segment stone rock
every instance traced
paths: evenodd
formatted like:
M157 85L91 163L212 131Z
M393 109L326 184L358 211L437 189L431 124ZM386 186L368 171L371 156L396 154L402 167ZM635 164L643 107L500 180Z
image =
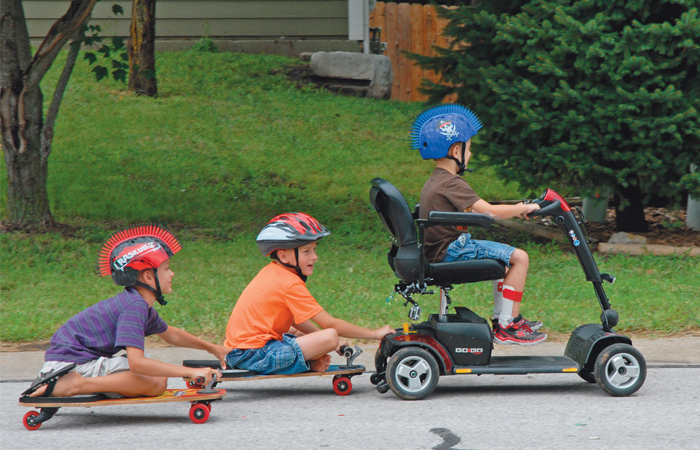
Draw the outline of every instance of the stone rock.
M647 243L647 238L643 236L636 235L624 232L618 232L613 234L607 243L624 244L643 244Z
M310 66L315 76L326 79L326 83L338 86L346 85L349 89L366 93L370 97L380 99L390 99L393 74L390 59L383 55L343 52L316 52L311 57Z

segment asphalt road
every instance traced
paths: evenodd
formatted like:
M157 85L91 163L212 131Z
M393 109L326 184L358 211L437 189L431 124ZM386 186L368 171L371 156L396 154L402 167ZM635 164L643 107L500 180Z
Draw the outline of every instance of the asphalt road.
M31 409L17 406L18 393L27 387L27 382L0 382L0 407L4 414L0 437L1 449L141 449L146 448L317 449L508 449L529 448L550 449L647 449L651 448L700 449L700 367L686 368L649 368L645 385L632 397L614 398L604 393L597 385L584 382L575 374L508 376L486 376L460 375L442 377L436 391L425 400L414 402L402 401L391 392L381 396L370 383L368 374L353 378L353 392L344 398L333 394L330 378L301 378L226 383L219 386L227 389L227 397L213 404L209 422L195 425L188 417L189 403L179 403L83 408L64 408L37 431L27 431L22 424L22 416ZM172 379L170 388L184 388L182 380Z

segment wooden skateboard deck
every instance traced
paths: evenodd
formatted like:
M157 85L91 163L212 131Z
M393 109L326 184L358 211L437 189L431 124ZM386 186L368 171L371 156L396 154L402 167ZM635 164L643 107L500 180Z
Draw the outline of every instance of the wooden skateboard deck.
M221 370L222 375L217 382L236 381L247 381L267 379L308 377L333 377L333 387L335 393L342 396L347 395L352 391L351 377L364 373L366 369L365 366L359 365L344 366L340 365L331 365L326 372L313 372L309 371L301 373L288 375L281 375L277 374L265 375L253 371L245 370L222 370L218 361L214 360L184 360L183 365L187 367L209 367ZM188 382L188 386L193 387L199 387L197 383Z
M190 417L194 423L203 423L207 421L211 410L210 402L220 400L225 396L226 390L216 389L203 390L203 387L186 389L168 389L161 395L154 397L141 397L131 398L127 397L111 398L104 394L70 397L20 397L18 406L41 408L41 413L30 411L24 417L24 426L30 430L37 430L43 422L51 418L62 407L89 407L134 404L162 403L175 402L191 402ZM43 413L45 418L37 423L35 418Z

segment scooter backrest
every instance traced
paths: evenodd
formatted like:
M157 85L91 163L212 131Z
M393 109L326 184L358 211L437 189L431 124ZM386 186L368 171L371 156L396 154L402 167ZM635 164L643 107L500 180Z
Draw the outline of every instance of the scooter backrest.
M393 246L389 254L389 263L398 278L406 282L413 282L418 279L420 254L418 248L418 243L416 227L413 216L403 195L390 183L380 178L376 178L371 181L370 200L373 207L378 214L380 219L391 235Z

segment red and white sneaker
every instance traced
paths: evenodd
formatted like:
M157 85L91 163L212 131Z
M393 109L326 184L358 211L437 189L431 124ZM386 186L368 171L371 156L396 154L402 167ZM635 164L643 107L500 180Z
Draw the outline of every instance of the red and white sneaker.
M523 320L516 322L512 322L505 328L498 323L494 324L495 331L494 334L494 342L503 345L517 345L528 346L540 344L546 340L547 336L548 335L534 331L533 332L530 328Z

